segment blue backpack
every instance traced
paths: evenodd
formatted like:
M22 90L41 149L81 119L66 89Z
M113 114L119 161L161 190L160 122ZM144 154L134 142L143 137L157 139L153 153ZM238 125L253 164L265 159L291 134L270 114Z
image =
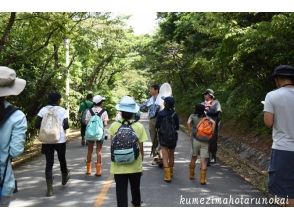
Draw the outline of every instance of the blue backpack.
M89 109L89 110L91 114L91 118L87 125L85 133L85 139L91 141L99 141L103 139L104 130L104 126L101 116L104 112L106 110L102 109L98 114L94 113L92 109Z
M124 124L125 121L123 121L122 124L117 131L112 140L111 147L111 160L114 162L121 164L129 164L133 162L138 158L139 154L139 140L131 126L132 122L131 124L128 120L127 123L129 124Z

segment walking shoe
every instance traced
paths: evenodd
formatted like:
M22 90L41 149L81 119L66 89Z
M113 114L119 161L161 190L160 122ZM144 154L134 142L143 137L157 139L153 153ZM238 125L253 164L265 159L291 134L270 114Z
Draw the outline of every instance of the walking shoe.
M66 185L66 184L70 178L69 172L70 174L69 170L67 173L62 173L62 185Z

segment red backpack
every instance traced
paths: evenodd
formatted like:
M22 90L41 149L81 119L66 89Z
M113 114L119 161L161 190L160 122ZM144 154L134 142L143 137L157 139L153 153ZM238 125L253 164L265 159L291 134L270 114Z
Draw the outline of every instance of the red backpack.
M195 134L194 135L196 139L200 141L207 142L213 137L213 135L215 127L215 123L211 118L207 117L203 117L198 123L195 130Z

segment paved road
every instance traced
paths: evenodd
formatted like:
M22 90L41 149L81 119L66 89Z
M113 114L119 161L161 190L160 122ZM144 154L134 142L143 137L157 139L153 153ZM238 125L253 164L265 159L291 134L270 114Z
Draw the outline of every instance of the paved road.
M151 142L145 142L145 149L144 172L142 177L141 188L143 206L150 207L215 206L266 206L258 204L263 197L261 193L250 185L237 175L228 167L222 163L218 163L210 167L208 171L208 183L204 186L200 185L198 181L199 169L199 164L197 164L196 173L197 178L192 181L188 179L188 166L190 155L190 141L186 134L180 131L179 134L179 140L175 155L174 179L170 184L163 181L163 170L155 166L151 166L150 150ZM112 177L109 172L110 162L110 151L109 140L106 141L103 150L103 173L101 177L91 176L85 176L85 164L86 148L80 146L80 138L68 143L67 152L67 156L68 166L71 171L71 178L66 186L61 186L61 177L59 169L59 164L56 155L54 167L54 189L55 195L49 198L45 196L46 184L44 176L45 160L44 156L42 155L18 168L15 171L15 175L18 181L19 191L14 197L11 206L26 207L26 206L41 207L91 207L95 206L110 207L116 207L115 184ZM142 121L148 131L147 120L143 118Z

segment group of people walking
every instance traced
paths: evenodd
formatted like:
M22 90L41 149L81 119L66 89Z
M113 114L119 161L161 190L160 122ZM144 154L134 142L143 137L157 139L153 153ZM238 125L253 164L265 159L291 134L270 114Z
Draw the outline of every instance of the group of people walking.
M137 104L131 96L123 96L115 108L119 113L117 118L110 126L108 130L111 146L111 158L110 173L115 175L117 206L128 206L128 181L131 184L132 205L136 207L141 206L140 183L143 169L144 149L143 143L148 139L144 126L139 120L139 111L148 111L150 137L152 142L151 153L153 157L153 163L163 168L163 180L170 183L174 175L174 154L178 140L179 118L175 110L175 101L173 97L161 97L164 101L162 107L156 103L159 93L160 86L156 84L150 87L150 98L142 104ZM286 103L290 108L284 108L282 102L293 99L294 67L282 65L275 70L273 76L275 80L278 90L268 93L265 100L264 119L266 125L273 128L273 149L269 173L269 189L273 194L283 197L288 196L289 203L293 204L294 197L293 186L293 166L287 166L293 162L294 136L291 127L294 123L284 116L290 117L294 109L290 103ZM0 131L1 135L0 148L0 171L1 175L0 196L0 206L8 206L13 192L16 186L10 159L23 153L27 127L27 121L24 113L10 104L5 98L14 95L19 95L25 87L26 81L16 77L15 71L7 67L0 67ZM200 170L199 181L202 185L206 184L207 167L216 161L218 130L220 125L221 107L219 101L215 99L214 90L208 89L203 94L204 102L195 104L193 113L189 116L187 124L191 141L191 157L188 174L191 180L195 179L195 164L198 157L200 157ZM35 126L39 131L39 138L42 143L42 151L46 159L45 175L47 186L46 196L54 195L53 186L53 176L52 169L54 161L54 152L57 151L62 177L62 185L66 185L70 177L70 172L67 166L66 155L66 131L69 127L68 118L68 112L60 106L61 96L60 92L51 92L48 97L48 104L38 112L35 122ZM108 114L103 105L105 98L99 95L88 94L86 100L81 103L79 113L81 124L81 146L87 146L87 154L85 170L85 175L92 175L92 155L95 144L97 156L95 176L100 177L102 173L102 153L103 143L106 138L105 129L109 121Z

